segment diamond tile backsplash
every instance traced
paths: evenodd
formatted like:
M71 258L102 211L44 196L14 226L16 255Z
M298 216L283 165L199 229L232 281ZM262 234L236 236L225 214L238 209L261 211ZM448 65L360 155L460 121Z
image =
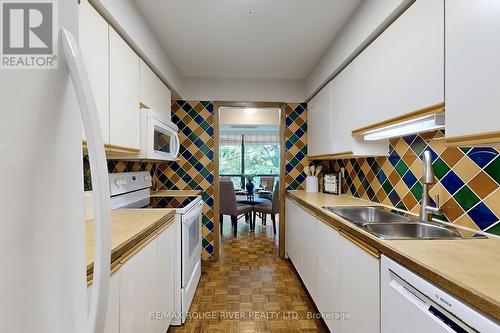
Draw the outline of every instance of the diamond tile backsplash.
M202 246L202 260L212 259L214 252L214 140L214 110L213 103L208 101L174 101L172 105L172 120L179 128L180 149L178 162L159 163L155 173L158 179L157 190L167 189L172 190L203 190L202 196L204 203L203 211Z
M433 167L437 181L430 189L431 199L439 195L443 213L435 218L500 235L500 160L499 153L495 148L487 147L447 147L444 141L444 131L433 132L396 138L390 141L389 157L343 159L328 161L313 161L317 165L321 164L326 172L338 172L342 166L346 168L344 187L344 193L417 213L419 210L422 192L421 180L423 172L422 152L430 149L433 159Z
M303 172L304 166L307 166L307 106L304 102L300 104L287 104L285 107L285 168L286 190L301 190L305 189L305 176Z

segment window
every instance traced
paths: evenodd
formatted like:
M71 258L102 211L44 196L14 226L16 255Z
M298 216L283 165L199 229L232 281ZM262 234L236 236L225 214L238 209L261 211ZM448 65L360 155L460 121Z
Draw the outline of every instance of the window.
M245 159L245 174L258 175L268 175L279 174L280 159L279 148L279 144L270 144L268 145L245 145L244 149Z
M228 145L222 146L221 144L219 155L220 162L219 163L219 172L221 175L240 174L242 170L241 167L242 160L242 156L241 145L237 146L233 145Z
M220 139L219 158L219 173L221 177L231 177L233 181L235 188L242 188L246 182L244 176L249 175L254 176L254 184L260 185L260 176L273 176L278 177L280 168L280 148L278 135L226 135L222 134Z

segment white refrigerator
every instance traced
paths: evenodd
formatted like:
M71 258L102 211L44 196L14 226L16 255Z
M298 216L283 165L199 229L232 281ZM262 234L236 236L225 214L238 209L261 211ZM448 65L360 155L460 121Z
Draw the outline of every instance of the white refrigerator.
M57 25L53 40L55 48L58 52L58 69L0 69L0 225L0 332L74 333L87 332L102 332L106 309L109 279L110 233L109 190L107 186L107 168L95 104L79 53L77 42L71 35L78 37L78 0L58 0L53 21ZM96 229L96 240L92 300L87 304L85 233L83 213L82 126L82 119L87 137L93 182ZM38 20L35 10L23 18ZM5 30L5 21L0 20Z

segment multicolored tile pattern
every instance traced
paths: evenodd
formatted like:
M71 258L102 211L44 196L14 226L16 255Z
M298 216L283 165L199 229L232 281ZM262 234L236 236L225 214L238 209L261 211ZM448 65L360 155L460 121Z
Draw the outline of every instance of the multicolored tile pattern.
M179 127L180 149L178 162L159 163L156 170L156 176L158 180L157 190L167 189L172 190L202 190L204 203L203 211L202 246L202 260L212 259L214 252L214 139L214 110L213 103L208 101L174 101L172 105L172 121Z
M157 164L150 162L129 161L119 160L108 160L108 173L131 172L146 171L150 172L153 177L153 189L155 186L155 182L157 181L155 169ZM84 155L83 158L84 187L84 191L92 191L91 177L90 166L89 162L88 155Z
M287 104L285 107L285 168L286 190L294 190L305 189L305 176L303 172L304 166L308 165L307 154L307 103L302 103L300 104L297 103L293 104Z
M194 197L152 197L151 200L151 207L154 208L183 208L188 205L196 199L198 197L192 196Z
M390 142L389 157L347 159L319 162L327 172L338 172L342 166L346 168L344 192L351 195L392 206L416 213L419 211L422 192L421 178L423 170L422 155L423 151L429 149L433 157L433 166L437 181L430 190L430 195L434 199L438 194L442 205L443 215L435 217L443 220L500 235L500 160L499 153L495 148L465 147L460 148L446 147L443 131L433 132L393 139Z

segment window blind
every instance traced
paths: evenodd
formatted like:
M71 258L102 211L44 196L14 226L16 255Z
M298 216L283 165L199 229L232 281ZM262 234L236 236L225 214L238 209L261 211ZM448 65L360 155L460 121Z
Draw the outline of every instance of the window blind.
M244 145L278 145L280 141L279 134L274 134L265 133L261 134L247 134L243 135L244 139ZM221 134L219 139L221 145L241 145L242 141L242 134Z

